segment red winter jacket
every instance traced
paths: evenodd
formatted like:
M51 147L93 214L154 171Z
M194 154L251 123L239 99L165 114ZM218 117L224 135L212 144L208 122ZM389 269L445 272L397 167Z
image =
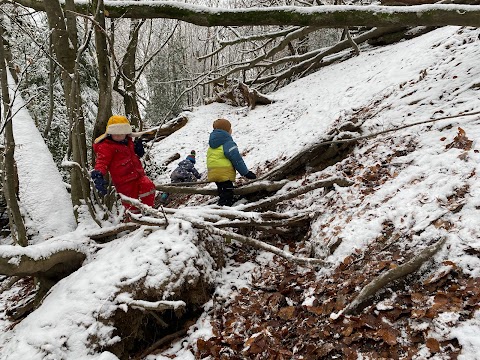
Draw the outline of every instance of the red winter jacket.
M117 187L128 182L138 179L146 175L139 158L134 151L134 145L131 137L127 136L126 142L116 142L109 138L106 138L97 143L93 143L93 148L96 154L95 170L99 171L105 176L107 172L110 172L112 183Z

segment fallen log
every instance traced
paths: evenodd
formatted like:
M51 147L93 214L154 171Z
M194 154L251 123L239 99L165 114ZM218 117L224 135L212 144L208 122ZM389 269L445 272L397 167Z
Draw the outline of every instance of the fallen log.
M336 128L332 129L323 139L316 143L310 144L283 164L273 169L259 178L259 180L264 180L277 181L282 179L286 179L294 175L304 172L307 167L325 168L337 162L342 158L353 148L354 142L344 143L338 143L334 140L341 138L351 138L355 134L360 133L360 128L363 122L354 123L349 121Z
M280 220L262 221L258 221L254 219L245 220L241 221L235 220L231 221L227 221L223 220L212 224L218 228L232 227L237 228L249 227L262 228L266 228L271 227L275 228L282 227L294 227L303 226L307 224L310 220L310 215L299 215L286 219Z
M132 223L122 223L115 227L103 228L97 231L91 233L86 235L91 239L99 243L104 243L110 241L116 237L116 235L125 231L132 231L139 228L140 225Z
M354 183L344 178L336 177L332 177L320 180L303 186L283 194L278 195L263 199L256 202L244 205L240 205L235 208L245 211L251 211L255 209L265 208L270 207L278 203L298 196L321 187L329 187L335 185L333 184L343 187L349 186Z
M208 182L199 182L197 183L184 183L162 184L157 184L156 189L163 192L170 193L196 194L216 196L218 193L217 189L208 189L189 186L196 184L196 185L210 183ZM288 180L283 180L281 181L257 181L246 184L248 185L243 185L234 189L234 195L246 195L262 191L269 192L274 192L279 190L289 182Z
M78 246L74 244L72 248L68 248L67 245L54 247L44 246L45 242L40 244L25 247L6 245L0 245L0 274L11 276L34 276L39 273L47 275L68 274L80 268L82 263L86 259L86 254L78 249Z
M145 141L158 141L172 134L186 125L189 119L185 116L181 116L176 118L175 118L158 127L152 128L144 131L131 133L133 137L139 137Z
M368 299L389 283L404 277L412 273L417 270L428 260L441 249L447 239L443 237L435 243L425 248L417 255L407 262L382 274L366 285L349 305L341 312L345 315L349 315L355 313L360 306L362 304Z

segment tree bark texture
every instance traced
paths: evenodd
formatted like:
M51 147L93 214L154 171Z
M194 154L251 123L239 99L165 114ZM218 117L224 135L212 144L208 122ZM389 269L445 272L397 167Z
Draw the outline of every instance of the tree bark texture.
M111 81L110 60L107 43L107 36L104 30L105 28L105 15L103 0L97 0L93 2L93 11L95 11L95 20L103 29L95 28L95 46L97 57L99 81L98 110L93 135L93 139L94 139L104 133L108 120L112 114L111 105L112 107L112 90Z

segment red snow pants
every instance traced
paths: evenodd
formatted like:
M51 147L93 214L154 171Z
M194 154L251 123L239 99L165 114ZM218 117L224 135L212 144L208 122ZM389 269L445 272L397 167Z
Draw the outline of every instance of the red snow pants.
M129 197L140 200L144 204L153 207L154 203L155 195L155 185L146 175L138 179L116 186L117 192ZM122 202L123 206L128 210L134 212L138 212L138 209L134 206L125 202Z

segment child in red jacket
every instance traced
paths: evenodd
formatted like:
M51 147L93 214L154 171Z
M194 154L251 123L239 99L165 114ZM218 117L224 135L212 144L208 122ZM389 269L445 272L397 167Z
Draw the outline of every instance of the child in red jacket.
M144 150L143 145L140 139L133 142L131 137L132 129L127 118L119 115L113 115L108 121L105 134L101 135L94 141L93 148L96 155L95 169L92 171L91 176L99 193L104 196L107 193L105 175L109 171L112 182L115 187L117 192L129 197L136 199L149 206L153 206L155 197L155 185L146 175L139 158L144 155ZM135 207L127 203L122 202L127 210L139 211Z

